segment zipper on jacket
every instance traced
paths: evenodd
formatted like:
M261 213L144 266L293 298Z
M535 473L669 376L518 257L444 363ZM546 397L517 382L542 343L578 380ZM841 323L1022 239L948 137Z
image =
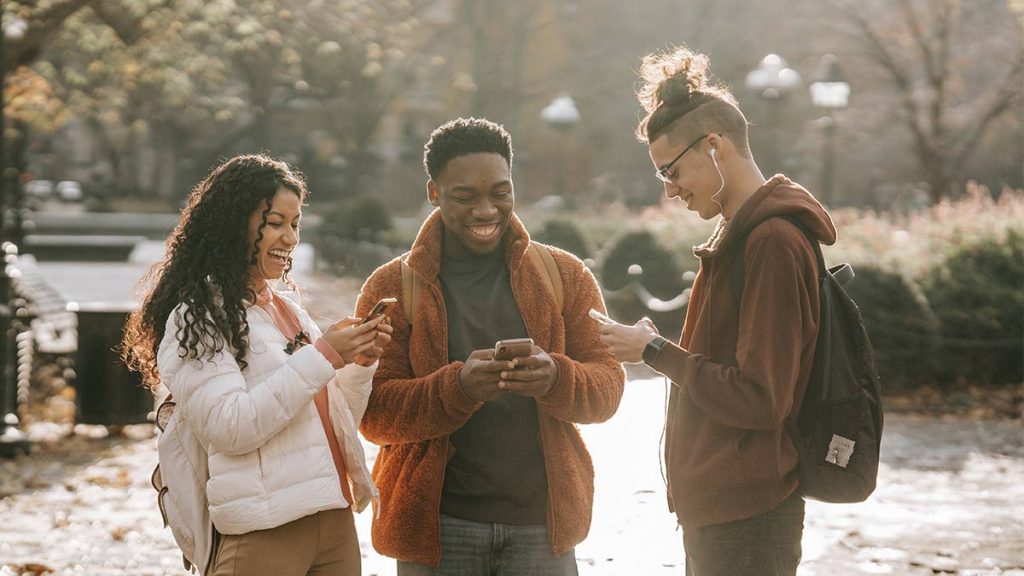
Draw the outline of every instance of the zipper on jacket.
M547 464L546 452L546 448L543 431L540 427L540 419L541 415L538 407L538 433L545 462L545 475L547 482L546 496L548 512L549 544L553 554L555 550L556 520L551 493L551 477L549 467Z
M443 497L444 485L447 470L450 435L445 435L443 439L444 445L444 452L441 471L441 480L436 502L437 536L437 542L436 551L439 564L442 554L442 546L441 542L442 532L440 514L441 501ZM447 313L443 295L437 283L427 283L431 288L431 292L440 304L441 314L444 319L442 337L445 365L450 364L449 355ZM411 347L412 335L411 330L414 325L410 324L410 349ZM458 375L456 375L456 385L461 386L458 382ZM414 274L419 273L412 269Z
M438 534L436 551L439 564L442 556L442 546L441 542L442 534L441 517L440 508L443 495L448 459L448 452L450 449L449 444L450 442L448 434L444 438L444 455L441 473L441 480L437 500L436 519L437 517L437 534Z
M443 296L436 282L430 282L412 266L409 266L411 273L420 276L420 280L424 285L429 287L429 292L440 303L441 314L444 319L442 323L442 334L444 365L450 365L448 343L447 313ZM443 437L445 451L442 465L440 486L436 501L435 516L437 520L437 529L436 556L440 564L442 550L441 541L442 533L440 515L440 508L443 492L447 466L449 435ZM415 317L408 319L410 326L409 344L410 350L412 345L412 331L415 326ZM419 301L419 309L423 306L422 297ZM410 377L417 378L416 374L412 373Z
M547 483L546 493L549 537L549 545L554 553L555 548L556 520L551 492L551 476L549 468L546 448L544 440L544 435L540 420L543 416L534 399L538 415L538 435L540 442L545 465L545 475ZM512 290L514 299L518 307L520 296L516 288L519 282L513 281L512 272L510 269L510 287ZM563 324L563 335L565 332L564 321L564 304L562 314L560 314L559 319ZM523 263L520 260L520 269ZM521 273L517 267L517 273ZM529 335L529 329L527 326L527 331ZM524 327L526 323L524 318Z

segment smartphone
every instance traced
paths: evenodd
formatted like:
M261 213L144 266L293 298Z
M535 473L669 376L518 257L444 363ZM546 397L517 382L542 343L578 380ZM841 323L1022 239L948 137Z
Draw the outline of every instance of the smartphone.
M606 315L602 313L596 309L593 308L589 310L589 316L599 323L603 325L612 325L616 323L616 322Z
M515 358L530 356L532 353L534 342L531 338L521 338L517 339L511 339L498 341L495 346L494 353L494 360L511 360Z
M380 299L367 314L360 324L364 324L379 316L388 314L397 304L397 298L393 297L386 297Z

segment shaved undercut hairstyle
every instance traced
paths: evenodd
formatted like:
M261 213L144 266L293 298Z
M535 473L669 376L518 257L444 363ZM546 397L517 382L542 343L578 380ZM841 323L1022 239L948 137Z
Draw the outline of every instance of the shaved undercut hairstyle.
M641 142L649 144L663 135L667 136L671 145L689 142L704 134L717 133L730 139L740 154L749 159L748 122L738 107L736 99L725 85L711 82L709 75L709 60L707 56L682 46L644 56L640 70L642 84L636 96L647 113L637 128L636 135Z

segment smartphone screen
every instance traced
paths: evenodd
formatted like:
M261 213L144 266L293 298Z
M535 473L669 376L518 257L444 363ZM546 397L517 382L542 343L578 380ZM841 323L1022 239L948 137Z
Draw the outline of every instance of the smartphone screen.
M595 309L591 308L588 314L596 321L601 324L606 325L611 325L615 323L611 318Z
M522 338L518 339L503 340L496 343L494 353L494 360L511 360L515 358L529 356L532 354L534 343L531 338Z
M361 321L362 325L378 316L386 314L397 304L397 298L391 297L386 297L380 299L368 313L365 318Z

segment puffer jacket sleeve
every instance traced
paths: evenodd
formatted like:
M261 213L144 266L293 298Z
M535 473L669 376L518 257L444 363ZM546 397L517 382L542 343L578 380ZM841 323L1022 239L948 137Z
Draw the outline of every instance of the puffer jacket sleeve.
M331 390L339 392L343 397L357 429L365 412L372 387L372 380L379 364L379 360L368 367L353 363L346 364L341 368L336 370L334 377L330 381ZM322 333L319 327L308 315L304 309L293 303L293 309L302 316L314 342L321 338Z
M182 305L169 316L158 357L158 368L164 384L174 396L186 422L215 451L230 455L241 455L257 449L273 437L312 402L313 396L335 376L335 369L314 346L306 346L297 351L250 390L234 357L226 350L207 359L181 358L176 336L178 321L183 311Z
M332 390L337 390L343 395L351 413L354 422L357 429L366 411L372 387L373 376L379 364L375 362L372 366L366 367L355 364L348 364L338 371L336 375L331 381Z

